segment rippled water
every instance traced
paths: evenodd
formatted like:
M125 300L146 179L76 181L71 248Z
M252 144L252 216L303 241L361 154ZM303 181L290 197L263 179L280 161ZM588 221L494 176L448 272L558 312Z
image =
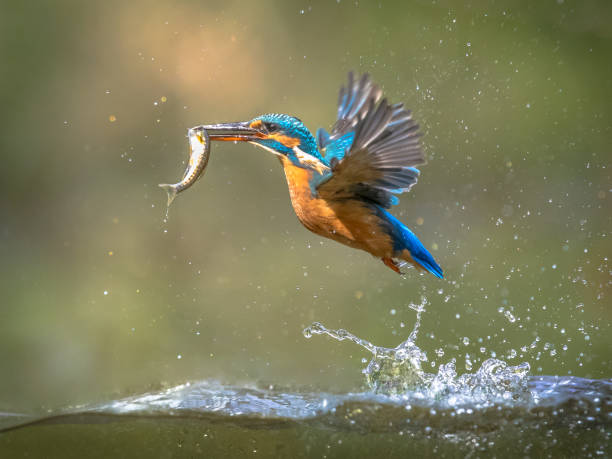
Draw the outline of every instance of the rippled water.
M501 360L489 359L474 373L457 376L453 360L441 366L437 374L426 373L420 366L428 357L415 344L423 305L417 309L417 322L408 339L395 348L378 347L343 330L331 330L316 322L304 331L305 336L324 334L339 340L349 339L373 353L364 373L371 391L339 394L267 386L230 386L211 381L189 383L161 391L112 401L98 405L76 407L44 417L0 413L0 457L24 455L47 457L168 457L201 455L211 457L233 457L257 454L278 457L344 457L377 456L457 457L489 455L500 457L609 457L612 453L612 380L592 380L576 377L528 376L528 364L509 366Z
M612 381L564 377L528 377L526 387L530 397L511 402L501 400L453 403L452 397L424 398L420 392L392 395L377 394L372 392L337 394L254 387L232 387L209 381L186 384L162 391L113 401L96 406L80 407L42 418L0 414L0 424L5 428L0 437L1 457L12 457L24 454L65 457L145 456L170 457L183 453L187 456L194 453L212 454L216 457L229 457L256 452L284 457L363 455L383 454L390 456L415 453L421 456L458 457L473 453L494 453L500 456L524 455L558 457L570 456L603 457L611 455L612 409Z

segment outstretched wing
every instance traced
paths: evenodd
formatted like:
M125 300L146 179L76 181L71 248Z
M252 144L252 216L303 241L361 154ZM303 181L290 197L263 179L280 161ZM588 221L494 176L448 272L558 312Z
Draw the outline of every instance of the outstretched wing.
M349 85L341 89L339 102L338 117L330 135L321 130L316 134L320 144L320 149L332 172L318 185L317 190L320 196L326 199L338 199L360 197L388 208L399 201L394 195L408 191L417 181L419 171L414 166L425 163L419 140L418 126L411 117L410 111L404 109L402 104L390 105L386 99L380 100L382 93L380 89L372 83L367 73L356 82L349 72Z
M359 80L355 80L353 72L349 72L347 86L341 88L339 93L337 119L330 134L320 127L317 132L317 141L319 149L325 157L328 163L333 159L340 160L353 141L355 128L360 120L366 115L371 102L377 103L383 94L380 88L373 84L368 74L363 74Z

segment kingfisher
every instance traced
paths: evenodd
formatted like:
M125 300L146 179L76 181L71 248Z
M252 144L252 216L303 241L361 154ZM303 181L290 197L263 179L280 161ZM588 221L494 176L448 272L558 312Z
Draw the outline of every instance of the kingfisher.
M399 274L405 274L404 267L410 265L430 273L439 278L444 278L442 269L414 233L387 210L400 201L396 195L409 191L416 183L420 173L416 166L424 164L425 158L420 142L419 126L401 103L392 104L382 97L382 91L366 73L357 79L350 71L347 85L340 89L336 121L330 132L319 128L314 137L299 118L283 114L265 114L245 122L202 125L212 141L245 141L256 145L276 155L283 166L293 208L300 222L310 231L348 246L368 252Z

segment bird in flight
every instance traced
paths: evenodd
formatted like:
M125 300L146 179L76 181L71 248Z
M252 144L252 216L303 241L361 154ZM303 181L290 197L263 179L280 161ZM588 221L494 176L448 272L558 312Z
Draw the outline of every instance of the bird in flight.
M363 250L382 260L386 266L403 275L402 268L409 264L442 278L443 270L413 232L387 210L400 201L396 195L409 191L416 182L420 173L415 167L425 162L417 124L401 103L391 104L382 95L381 89L365 74L357 79L349 72L347 85L340 89L337 119L330 132L319 128L315 138L298 118L282 114L265 114L245 122L205 125L194 128L206 130L211 141L245 141L261 147L277 156L283 166L293 207L300 222L310 231L354 248Z

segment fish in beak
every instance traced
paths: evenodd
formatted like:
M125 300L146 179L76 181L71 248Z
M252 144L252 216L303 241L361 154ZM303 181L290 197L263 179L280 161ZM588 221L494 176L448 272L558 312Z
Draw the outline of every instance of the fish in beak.
M260 131L251 127L249 122L236 122L234 123L228 123L205 125L196 127L207 131L210 140L225 141L252 141L264 138L264 134Z
M210 153L210 143L212 140L223 141L244 141L249 142L266 137L264 133L250 126L249 122L236 122L234 123L227 123L197 126L189 129L188 135L190 150L190 154L188 166L181 181L174 184L160 184L159 186L167 192L168 196L168 208L175 198L177 194L187 189L193 185L202 174L207 165Z

